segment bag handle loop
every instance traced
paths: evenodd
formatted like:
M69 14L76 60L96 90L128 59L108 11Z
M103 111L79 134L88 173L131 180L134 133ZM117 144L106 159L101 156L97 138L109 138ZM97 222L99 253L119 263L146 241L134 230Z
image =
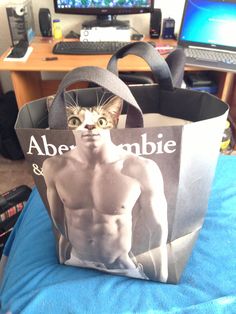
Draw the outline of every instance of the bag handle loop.
M118 60L130 54L138 56L145 60L149 66L153 75L155 83L158 83L162 89L168 90L172 90L174 89L170 70L165 60L159 53L156 49L146 42L133 42L121 48L115 53L113 55L110 59L108 63L107 69L118 76L118 68L117 66Z
M104 88L114 94L118 96L130 104L128 108L126 123L126 128L143 127L143 115L141 110L134 97L126 84L115 75L109 71L98 67L90 66L86 66L82 67L76 68L66 74L62 80L59 86L56 94L52 104L49 110L49 127L53 129L67 129L67 124L65 108L65 89L74 83L81 81L87 81L92 82Z

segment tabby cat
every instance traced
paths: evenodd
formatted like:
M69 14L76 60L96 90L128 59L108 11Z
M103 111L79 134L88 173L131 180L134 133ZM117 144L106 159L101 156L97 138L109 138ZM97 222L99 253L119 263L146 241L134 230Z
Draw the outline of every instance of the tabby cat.
M70 103L66 105L66 109L67 121L68 129L73 130L79 130L90 129L88 130L97 129L109 129L116 128L119 120L119 117L121 113L123 105L123 101L119 96L114 96L107 99L103 104L99 104L95 106L91 107L82 107L73 101L73 104ZM47 99L47 108L49 109L53 101L54 96L49 96Z

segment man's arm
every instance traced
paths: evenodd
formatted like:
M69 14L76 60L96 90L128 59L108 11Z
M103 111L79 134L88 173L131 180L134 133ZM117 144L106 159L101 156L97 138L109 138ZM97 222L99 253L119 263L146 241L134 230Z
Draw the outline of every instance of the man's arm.
M55 165L56 161L49 158L49 159L45 160L43 164L43 172L45 181L47 188L47 197L49 205L49 209L51 213L51 217L56 228L61 234L65 235L64 216L64 209L63 204L58 194L54 178L56 173L55 169Z
M149 252L154 268L155 278L163 282L167 282L168 272L167 242L168 231L167 210L167 204L164 192L164 187L162 175L159 168L156 163L151 160L145 159L144 161L141 178L141 193L139 201L141 213L142 218L149 232Z
M45 181L47 188L47 197L52 220L54 224L57 235L58 241L58 247L59 259L62 264L68 259L68 253L70 250L70 244L67 237L65 224L65 220L64 207L62 202L58 194L55 181L55 175L60 167L57 162L56 158L50 158L44 161L43 166L43 172Z

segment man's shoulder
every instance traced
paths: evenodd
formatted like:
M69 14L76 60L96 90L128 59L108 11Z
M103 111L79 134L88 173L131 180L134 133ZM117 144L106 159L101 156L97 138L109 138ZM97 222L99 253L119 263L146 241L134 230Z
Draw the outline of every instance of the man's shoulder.
M66 153L61 155L57 155L46 159L43 163L43 168L48 168L53 169L61 167L65 165L71 157L71 151L70 151Z
M128 153L125 158L124 164L124 168L127 169L129 169L136 173L138 175L148 173L155 173L159 172L159 168L155 161L153 161L153 160L132 154Z
M156 163L152 160L151 159L136 155L132 153L127 153L125 157L126 162L129 163L133 163L137 165L141 165L139 166L144 167L156 166Z
M155 161L152 160L148 158L137 156L133 156L129 155L126 159L123 165L123 173L136 179L140 184L143 190L148 190L152 191L153 189L156 185L158 182L159 188L163 186L163 179L161 170Z

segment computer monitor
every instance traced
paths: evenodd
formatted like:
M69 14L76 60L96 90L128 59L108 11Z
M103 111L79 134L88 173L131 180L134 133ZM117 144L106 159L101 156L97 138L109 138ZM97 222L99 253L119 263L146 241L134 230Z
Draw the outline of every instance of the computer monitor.
M88 21L87 23L83 23L83 25L86 24L86 26L122 26L120 27L127 25L122 21L118 21L116 18L117 15L132 14L149 13L153 11L154 5L154 0L54 0L54 8L56 13L74 14L81 15L96 15L96 21Z

